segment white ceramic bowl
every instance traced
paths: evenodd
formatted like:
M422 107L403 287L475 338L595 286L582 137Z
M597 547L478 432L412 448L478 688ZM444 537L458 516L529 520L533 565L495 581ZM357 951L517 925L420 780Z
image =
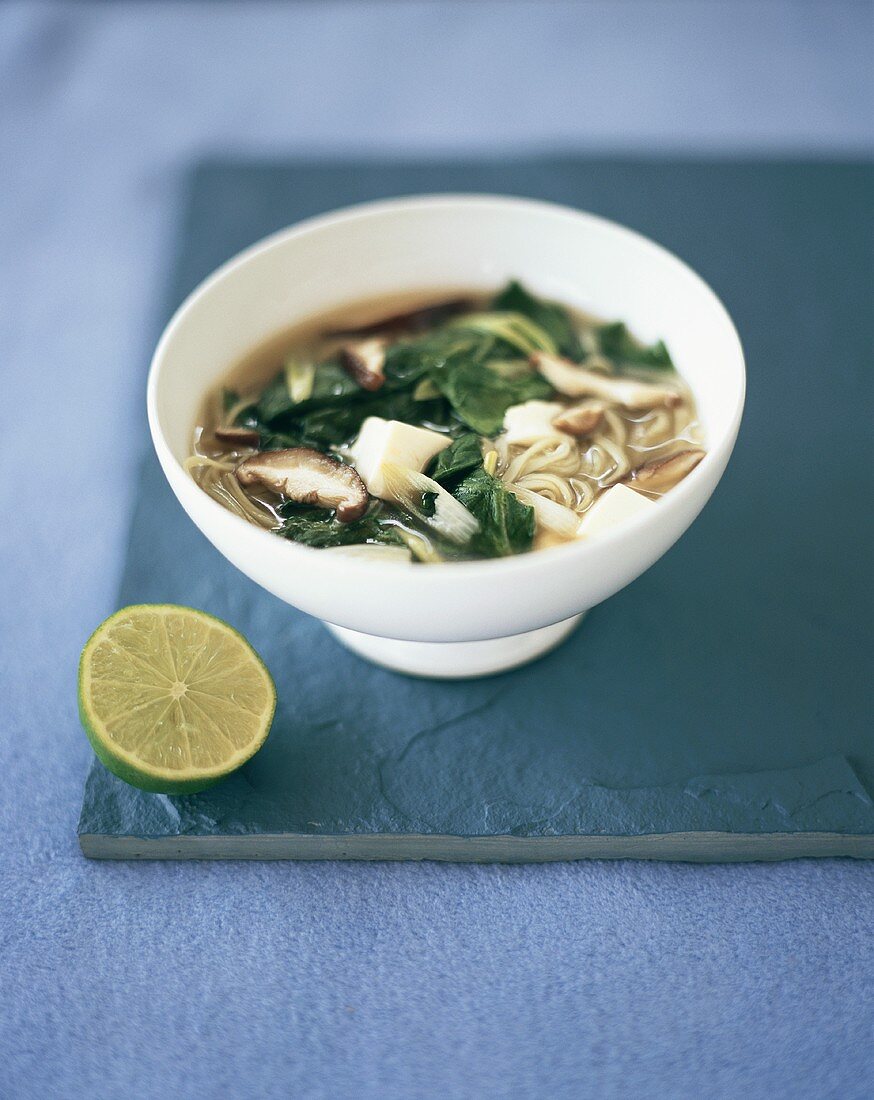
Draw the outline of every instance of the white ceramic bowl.
M581 613L618 591L654 563L678 539L704 506L722 475L736 439L744 401L745 375L741 344L726 310L703 280L671 253L628 229L595 216L548 203L489 196L424 196L362 205L312 219L271 236L226 263L196 289L173 316L155 351L148 382L148 415L154 446L172 489L191 519L227 559L274 595L331 625L340 639L366 657L402 671L435 676L478 676L523 663L554 645L572 629ZM651 511L596 539L504 559L425 566L357 560L286 541L237 517L201 491L183 469L202 397L244 353L284 327L342 304L396 291L461 287L491 290L515 276L537 292L607 318L621 318L645 341L663 338L697 399L709 450L704 460Z

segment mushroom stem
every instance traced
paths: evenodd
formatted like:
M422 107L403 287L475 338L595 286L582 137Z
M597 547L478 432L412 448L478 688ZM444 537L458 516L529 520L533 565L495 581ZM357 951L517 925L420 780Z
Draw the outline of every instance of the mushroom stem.
M260 436L257 430L244 427L227 426L216 428L214 432L216 439L221 442L231 444L238 447L257 447L260 442Z
M668 386L609 376L579 366L559 357L538 351L531 358L531 362L555 389L570 397L595 397L635 410L649 409L658 406L674 406L682 400L677 390Z
M669 456L653 460L634 470L624 479L625 483L643 491L657 493L664 493L688 474L703 458L706 452L698 447L677 452Z
M553 426L562 432L578 438L588 435L600 424L607 406L603 400L589 399L567 408L552 420Z
M385 343L378 339L370 339L344 346L340 352L341 362L344 369L363 389L373 392L381 388L385 381L384 367L385 363Z
M256 453L239 463L235 471L238 482L244 486L260 484L292 501L336 510L338 522L347 523L359 519L367 509L369 498L365 485L354 469L334 458L309 448L299 447L288 449Z

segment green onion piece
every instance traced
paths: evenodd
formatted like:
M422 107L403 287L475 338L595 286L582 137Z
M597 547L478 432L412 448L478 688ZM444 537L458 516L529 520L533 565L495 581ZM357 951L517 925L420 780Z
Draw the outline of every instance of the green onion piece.
M479 529L479 522L467 509L438 483L420 472L391 463L384 463L382 467L383 479L386 492L393 502L405 508L421 522L431 527L448 540L458 544L466 544ZM426 493L432 505L425 510L424 501Z
M402 527L398 527L397 531L399 536L403 541L408 549L417 560L426 563L438 563L444 560L442 556L425 536Z
M430 378L424 378L414 388L412 396L414 401L421 401L430 400L441 396L441 392Z
M293 405L299 404L309 399L312 394L315 374L315 366L311 363L304 363L294 359L289 359L285 365L285 372L286 386Z
M580 525L580 516L571 509L540 494L515 485L506 486L519 500L533 508L539 525L565 538L572 538L577 536Z

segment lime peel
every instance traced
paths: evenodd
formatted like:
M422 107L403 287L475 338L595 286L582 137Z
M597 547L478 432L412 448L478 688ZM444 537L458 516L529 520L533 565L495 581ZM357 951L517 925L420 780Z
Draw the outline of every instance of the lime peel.
M224 621L196 609L171 604L141 604L123 608L100 624L83 649L79 666L78 693L80 719L95 752L108 769L133 786L147 791L171 794L195 793L211 787L241 766L259 750L270 731L276 704L275 686L266 666L245 638Z

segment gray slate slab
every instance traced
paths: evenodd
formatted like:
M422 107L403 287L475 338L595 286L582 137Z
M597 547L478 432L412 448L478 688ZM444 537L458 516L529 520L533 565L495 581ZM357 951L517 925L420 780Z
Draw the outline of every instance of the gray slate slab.
M176 504L150 452L144 461L119 603L172 601L201 607L230 621L250 638L275 674L280 700L275 726L262 753L222 786L193 797L167 797L136 792L94 762L87 781L79 831L85 854L113 858L222 857L532 859L620 856L722 860L817 855L874 855L874 737L872 733L871 290L874 280L869 244L872 171L856 164L537 159L529 161L458 163L204 164L195 172L167 313L213 267L260 236L305 216L359 200L424 191L496 191L558 200L621 220L676 250L710 281L735 317L748 355L749 402L735 456L713 500L680 543L641 579L590 613L567 644L530 667L474 683L439 683L409 679L368 665L339 646L320 624L280 603L233 570L203 538Z

